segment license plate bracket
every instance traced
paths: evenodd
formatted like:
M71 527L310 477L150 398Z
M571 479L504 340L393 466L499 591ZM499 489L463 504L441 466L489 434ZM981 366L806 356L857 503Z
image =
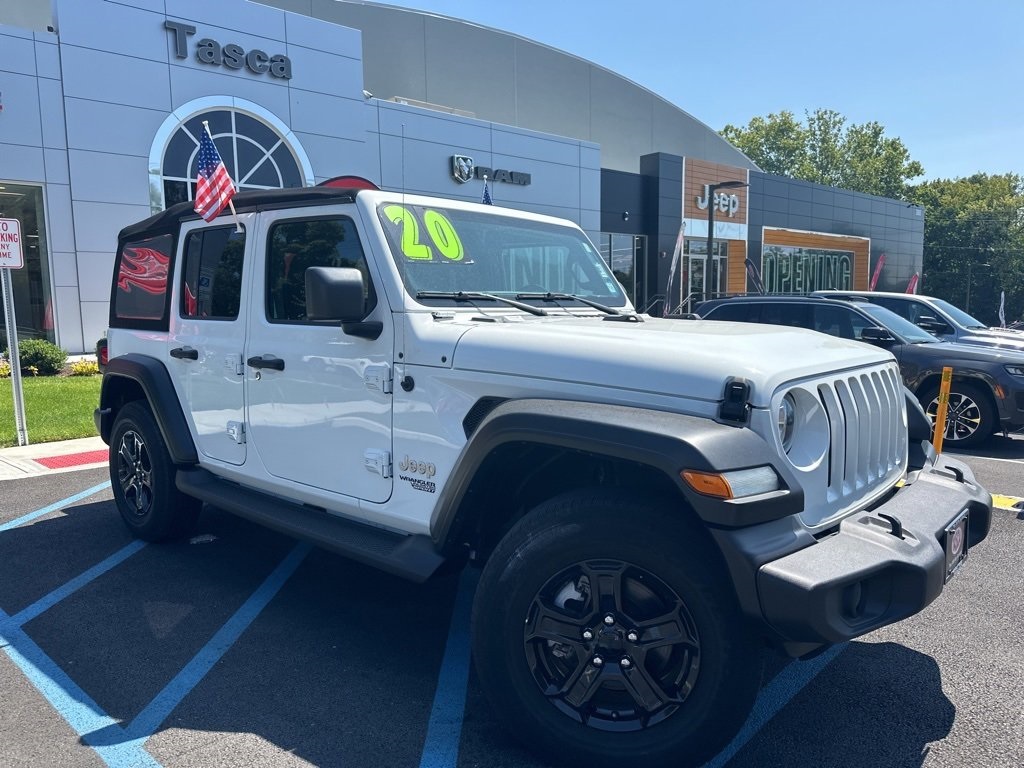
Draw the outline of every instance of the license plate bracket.
M949 581L956 573L968 557L968 525L969 519L968 510L964 509L958 516L946 526L943 538L943 544L945 555L945 582Z

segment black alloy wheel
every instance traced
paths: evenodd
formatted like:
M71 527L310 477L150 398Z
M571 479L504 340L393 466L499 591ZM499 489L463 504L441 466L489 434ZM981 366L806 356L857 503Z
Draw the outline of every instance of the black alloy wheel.
M551 703L567 715L591 727L612 732L649 728L673 714L692 691L700 670L700 642L695 622L680 595L655 575L633 564L617 560L593 560L577 563L549 579L534 598L524 627L524 648L534 680Z
M142 519L151 512L153 504L153 488L152 465L148 449L141 435L134 430L126 430L121 436L117 450L118 455L117 470L118 481L130 513Z

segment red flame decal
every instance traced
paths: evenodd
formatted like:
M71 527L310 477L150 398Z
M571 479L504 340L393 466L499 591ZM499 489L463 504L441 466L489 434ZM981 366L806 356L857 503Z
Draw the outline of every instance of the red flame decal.
M151 248L136 247L138 248L125 248L122 256L118 280L118 288L129 293L134 286L150 294L162 294L166 292L168 271L169 256Z

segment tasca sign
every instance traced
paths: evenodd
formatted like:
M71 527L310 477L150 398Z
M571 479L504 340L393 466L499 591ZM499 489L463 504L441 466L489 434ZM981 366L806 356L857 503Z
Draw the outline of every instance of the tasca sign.
M21 242L21 233L20 222L16 219L0 219L0 268L19 269L24 266L23 254Z

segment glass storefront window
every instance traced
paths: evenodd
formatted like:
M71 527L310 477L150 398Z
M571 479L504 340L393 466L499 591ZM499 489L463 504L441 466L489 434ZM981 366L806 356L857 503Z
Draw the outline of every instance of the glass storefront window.
M646 290L644 283L644 268L646 252L646 237L629 234L601 233L598 245L602 258L611 269L615 277L622 286L634 307L645 312Z
M712 246L712 260L707 260L707 239L687 238L684 242L683 276L682 281L683 296L680 300L683 312L690 312L697 303L727 294L728 242L714 240Z
M9 270L13 289L18 339L39 338L55 341L49 258L44 214L43 191L41 187L9 183L0 181L0 218L17 219L20 223L24 268ZM7 348L6 321L0 305L0 346Z

